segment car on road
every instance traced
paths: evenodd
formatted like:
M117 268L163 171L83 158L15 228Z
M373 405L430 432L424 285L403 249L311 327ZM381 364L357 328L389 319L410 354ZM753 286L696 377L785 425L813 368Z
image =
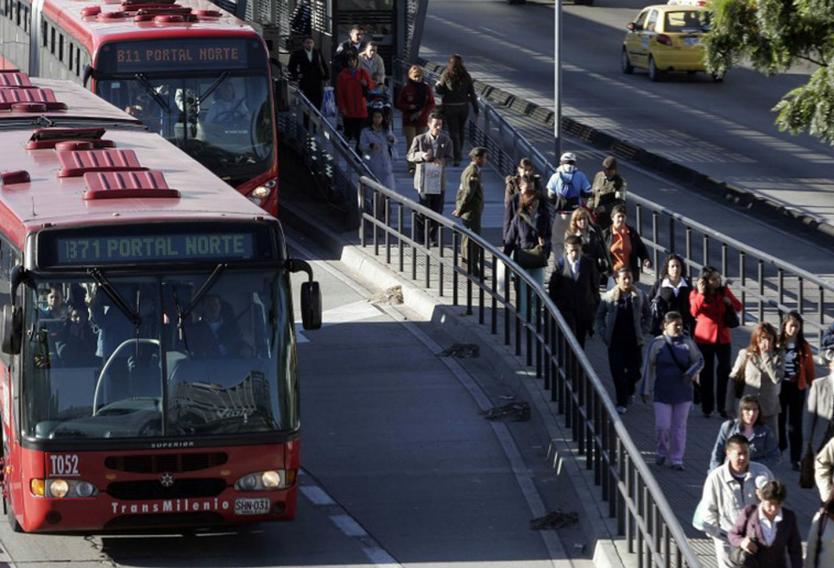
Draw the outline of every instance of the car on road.
M627 31L621 51L621 70L629 75L636 68L647 69L650 80L659 81L666 72L678 71L691 73L705 72L703 36L709 29L709 13L703 6L689 5L650 5L642 9L634 20L627 25ZM713 74L712 79L717 82L723 80L723 75Z

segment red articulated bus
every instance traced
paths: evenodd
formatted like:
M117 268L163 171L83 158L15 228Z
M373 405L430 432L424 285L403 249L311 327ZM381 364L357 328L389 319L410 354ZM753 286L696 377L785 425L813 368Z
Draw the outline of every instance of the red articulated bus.
M141 125L139 121L69 81L30 79L22 72L0 72L0 361L0 413L2 417L2 489L5 511L15 531L105 531L137 528L206 527L294 518L299 464L299 410L295 338L290 272L306 272L309 280L302 285L301 311L306 328L321 326L320 295L308 263L289 257L280 224L190 157Z
M277 132L270 64L265 43L253 28L204 0L80 0L0 0L0 43L5 58L31 77L66 79L81 83L109 102L141 119L149 128L165 137L270 213L277 214L278 196Z

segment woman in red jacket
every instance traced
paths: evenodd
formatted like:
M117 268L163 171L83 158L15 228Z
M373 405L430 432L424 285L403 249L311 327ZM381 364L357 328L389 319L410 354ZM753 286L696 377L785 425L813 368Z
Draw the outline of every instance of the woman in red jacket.
M431 87L423 81L423 69L417 65L412 65L408 71L408 81L399 93L395 105L402 113L402 125L406 140L406 148L410 149L414 137L427 131L428 119L435 107L435 102ZM409 173L413 175L415 171L415 164L408 162Z
M731 336L725 320L727 310L741 311L742 305L726 285L722 285L721 275L715 267L705 266L696 288L690 292L690 311L695 320L693 337L704 357L705 364L700 376L700 381L702 412L705 417L711 416L716 406L721 417L727 418L725 403L728 378L731 368ZM715 365L717 359L717 381Z
M347 55L347 66L339 74L337 78L336 96L338 109L343 118L344 130L344 136L346 140L353 140L358 143L361 131L367 121L368 116L366 94L368 89L372 89L376 86L366 70L358 65L358 56L353 51Z

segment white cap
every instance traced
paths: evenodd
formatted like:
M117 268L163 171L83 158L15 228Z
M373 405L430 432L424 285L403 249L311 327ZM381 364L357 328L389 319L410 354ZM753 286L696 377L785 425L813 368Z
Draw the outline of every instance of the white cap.
M570 162L576 162L576 157L574 153L570 152L566 152L561 155L560 161L561 163Z
M755 483L756 489L760 490L770 481L767 476L763 475L760 475L755 478Z

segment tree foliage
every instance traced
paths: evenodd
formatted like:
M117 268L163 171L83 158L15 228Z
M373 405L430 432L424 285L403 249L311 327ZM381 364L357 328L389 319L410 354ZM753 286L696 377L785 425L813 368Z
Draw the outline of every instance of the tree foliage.
M786 93L773 110L777 113L776 123L779 128L795 134L805 131L834 146L834 0L713 0L711 4L711 31L705 36L707 68L713 73L722 73L743 59L749 60L756 70L769 75L785 71L795 64L802 62L810 63L814 70L805 84Z

